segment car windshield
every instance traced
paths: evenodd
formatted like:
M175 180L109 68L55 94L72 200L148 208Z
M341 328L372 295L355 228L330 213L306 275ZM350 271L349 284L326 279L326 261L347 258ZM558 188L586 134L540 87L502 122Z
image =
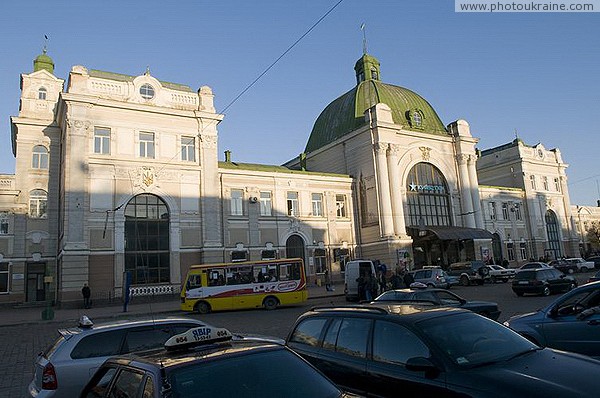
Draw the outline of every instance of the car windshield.
M374 300L377 301L399 301L412 300L412 293L401 292L399 291L388 291L383 293Z
M504 361L540 348L510 329L492 320L471 313L462 313L420 321L419 326L424 334L455 364L462 367L472 367Z
M290 351L282 349L265 351L233 357L227 357L212 361L204 361L173 368L169 375L170 383L172 387L171 398L178 398L265 397L341 397L341 391L320 373Z

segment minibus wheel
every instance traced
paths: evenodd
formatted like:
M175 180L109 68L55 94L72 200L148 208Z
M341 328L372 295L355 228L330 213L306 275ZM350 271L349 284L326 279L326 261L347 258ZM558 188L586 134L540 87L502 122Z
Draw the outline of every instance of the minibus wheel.
M277 299L276 298L271 296L272 297L266 297L263 302L263 305L266 310L272 310L276 308L277 307L279 303Z
M201 301L196 304L196 311L200 314L206 314L210 312L211 311L211 307L210 306L207 302L203 301Z

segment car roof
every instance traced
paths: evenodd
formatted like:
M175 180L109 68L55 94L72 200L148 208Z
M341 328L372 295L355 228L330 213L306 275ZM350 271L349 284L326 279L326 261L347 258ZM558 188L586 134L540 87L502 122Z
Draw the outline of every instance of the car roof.
M177 323L192 323L200 325L206 325L206 323L200 321L192 318L176 317L168 317L166 318L161 318L149 320L150 319L142 320L130 320L122 319L115 321L99 323L100 324L94 324L90 327L83 327L79 326L70 328L58 329L59 333L64 336L82 334L89 334L105 330L111 330L127 328L126 329L138 326L146 326L161 325Z
M128 365L135 363L146 368L151 368L154 366L159 366L167 368L206 360L212 360L219 357L235 356L240 354L268 350L285 349L284 342L275 342L274 340L266 339L262 340L258 338L245 339L241 336L236 336L236 338L226 341L197 346L192 348L171 351L163 348L143 352L128 354L111 358L107 362L117 363L123 365Z
M409 323L416 322L423 319L429 319L433 317L462 313L473 313L467 310L449 307L443 307L424 305L417 303L372 302L367 304L339 306L332 306L314 307L301 316L316 316L326 314L345 315L366 315L370 317L382 317L380 318L391 317L394 319L400 319Z

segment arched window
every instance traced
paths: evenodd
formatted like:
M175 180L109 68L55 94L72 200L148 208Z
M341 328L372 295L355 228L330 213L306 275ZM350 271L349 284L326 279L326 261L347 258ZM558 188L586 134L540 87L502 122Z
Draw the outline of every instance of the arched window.
M562 253L559 236L559 228L558 221L556 215L552 210L548 210L545 215L546 228L548 240L548 249L553 252L554 258L558 258L562 256Z
M125 270L132 273L132 284L147 284L170 283L170 277L169 211L165 202L155 195L143 194L133 197L125 208Z
M452 225L450 215L449 194L446 181L443 175L436 167L431 164L422 162L415 165L410 171L407 178L407 199L408 211L406 215L406 221L408 226L416 227L421 225L438 226L448 226Z
M41 145L38 145L33 148L32 155L32 168L37 169L48 169L49 159L48 151L46 147Z
M29 213L30 217L35 218L47 218L47 192L41 189L37 189L30 192L29 209Z
M42 87L38 89L38 99L42 100L46 100L47 98L47 92L46 88Z

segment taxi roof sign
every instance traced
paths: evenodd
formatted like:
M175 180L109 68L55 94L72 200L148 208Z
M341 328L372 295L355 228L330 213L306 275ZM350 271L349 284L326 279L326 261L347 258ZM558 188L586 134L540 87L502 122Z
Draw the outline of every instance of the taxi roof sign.
M168 350L173 350L184 349L195 346L230 340L232 339L232 334L227 329L208 326L201 326L203 327L192 328L183 333L171 337L165 342L164 347Z
M79 324L78 322L79 327L83 329L87 329L92 328L94 324L93 323L89 317L85 315L83 315L80 317Z

